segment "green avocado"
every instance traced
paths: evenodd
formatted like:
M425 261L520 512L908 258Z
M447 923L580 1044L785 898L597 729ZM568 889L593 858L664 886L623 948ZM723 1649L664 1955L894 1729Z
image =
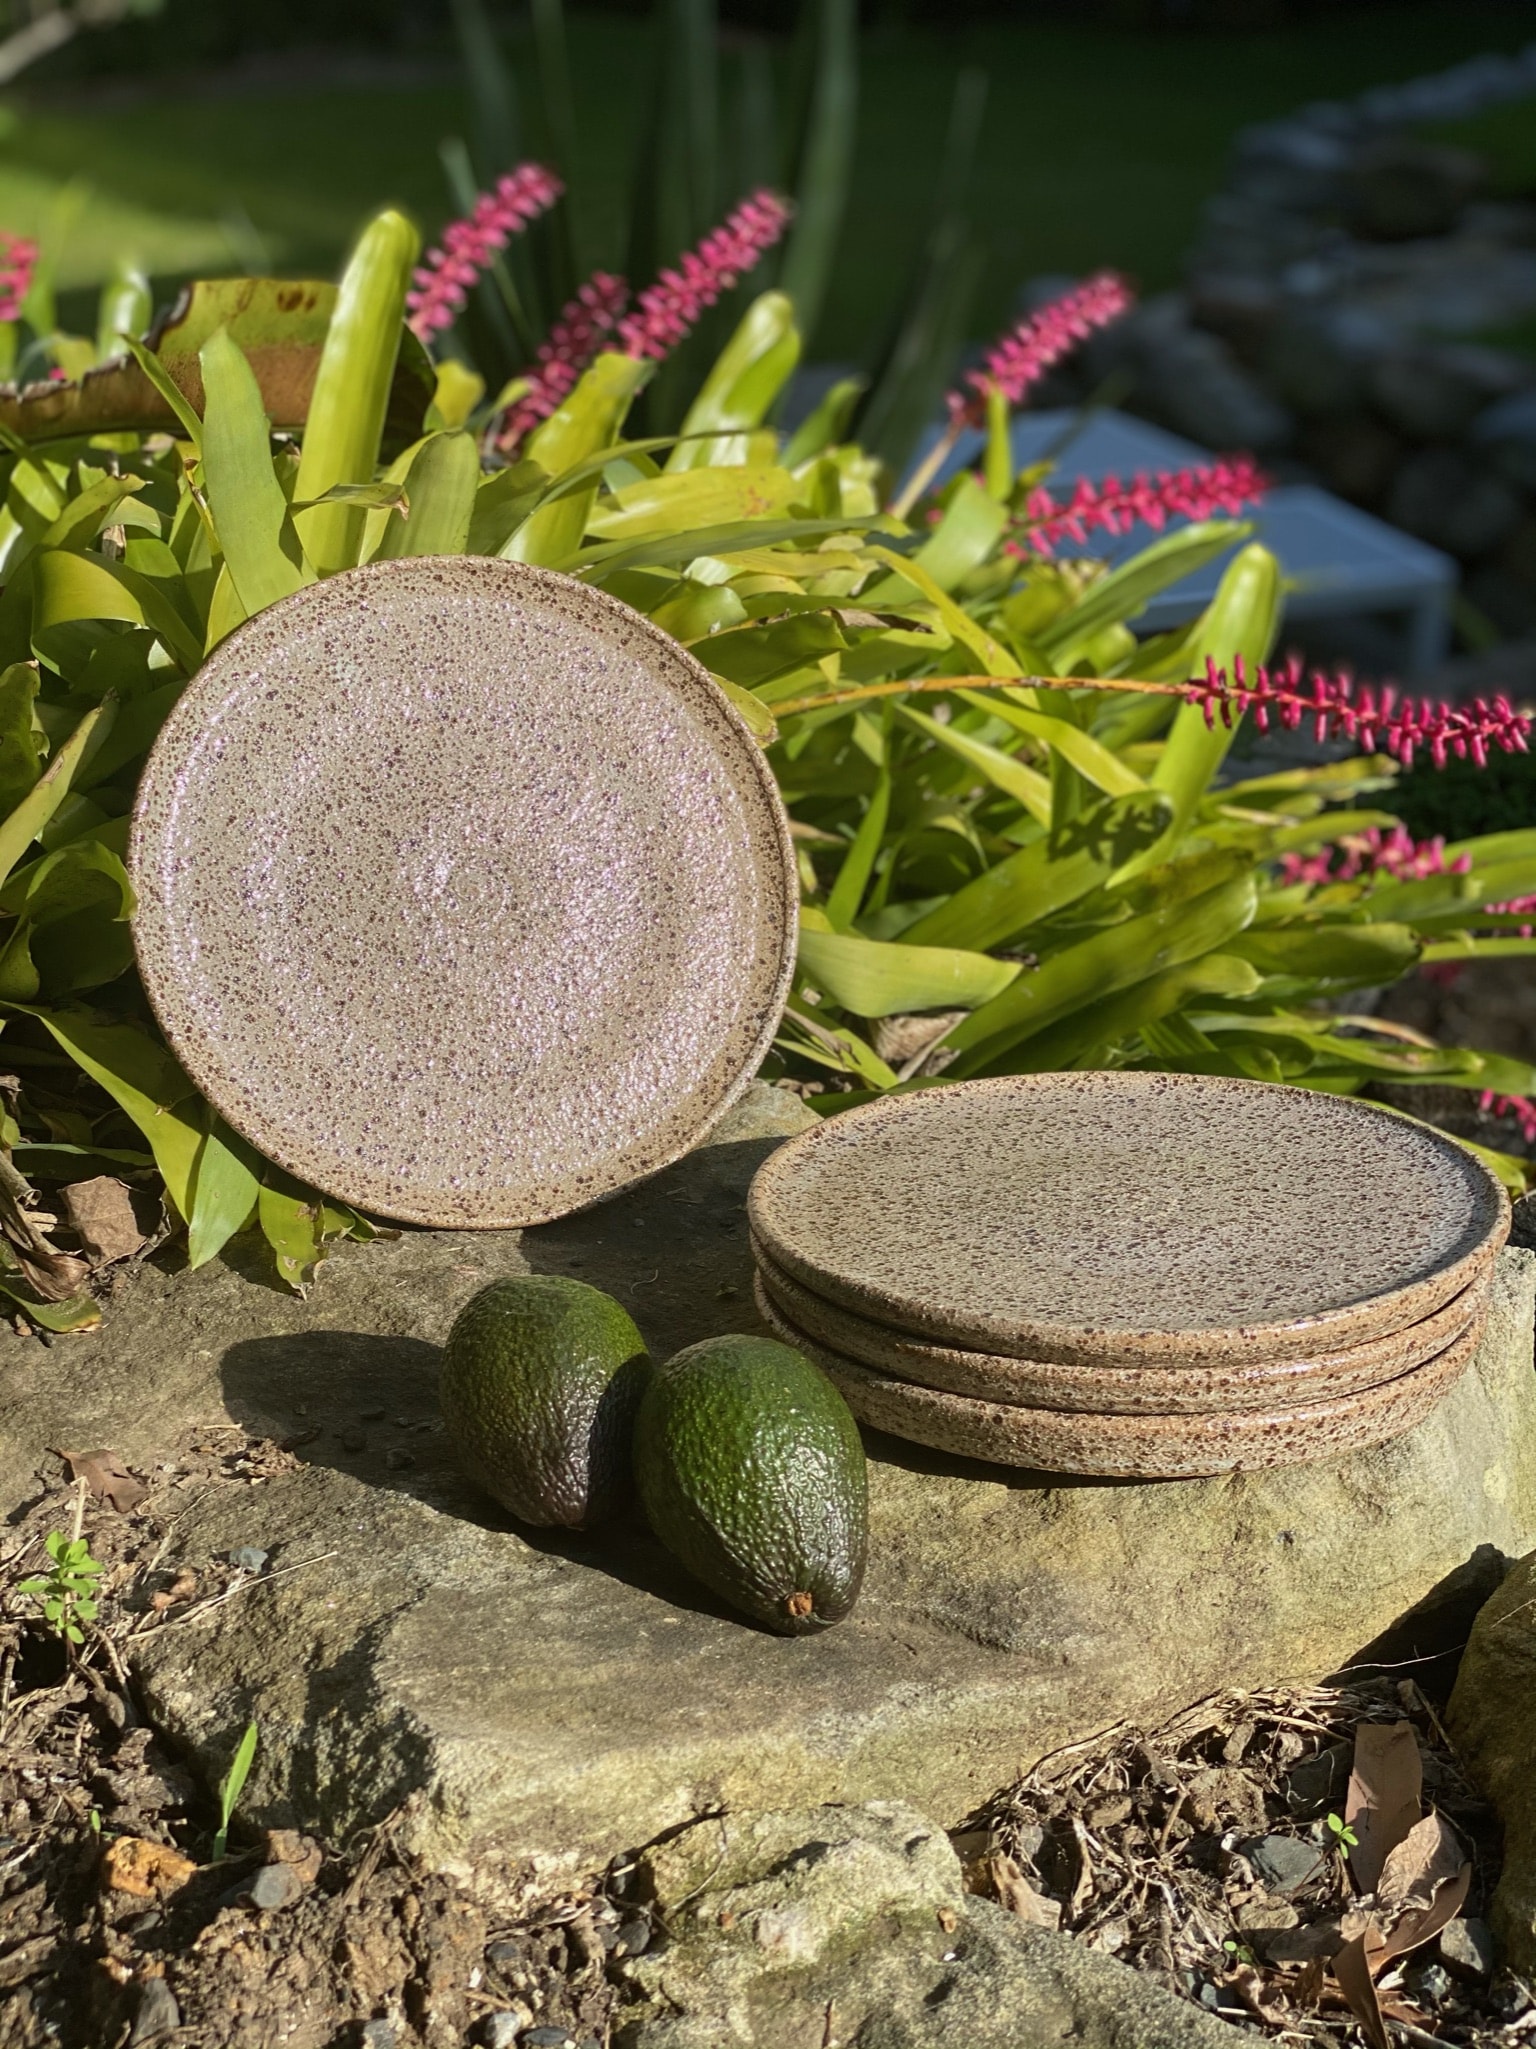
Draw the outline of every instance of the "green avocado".
M557 1276L530 1275L498 1280L475 1295L456 1319L446 1344L439 1399L448 1434L467 1474L521 1520L539 1526L585 1528L610 1516L627 1495L634 1414L649 1364L642 1339L632 1319L615 1300L585 1283Z
M657 1536L702 1583L769 1628L787 1634L812 1634L848 1615L860 1589L867 1548L867 1481L863 1446L853 1416L836 1388L795 1350L770 1340L736 1334L695 1343L652 1372L641 1401L635 1434L635 1475L644 1510Z

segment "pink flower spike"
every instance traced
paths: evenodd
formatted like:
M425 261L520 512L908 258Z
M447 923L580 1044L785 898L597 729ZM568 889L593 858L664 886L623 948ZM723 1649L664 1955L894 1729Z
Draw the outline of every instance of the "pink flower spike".
M540 164L529 162L502 176L492 191L480 193L468 217L451 223L416 272L406 301L408 323L422 341L451 326L467 295L495 254L516 234L555 204L564 189L559 178Z
M1533 715L1515 709L1504 696L1460 706L1427 698L1397 702L1394 691L1358 691L1351 675L1314 672L1310 691L1303 688L1300 663L1294 660L1275 673L1260 664L1250 685L1236 662L1231 682L1225 671L1210 663L1205 678L1191 678L1185 688L1190 701L1219 710L1225 704L1238 716L1252 706L1258 712L1273 711L1286 728L1296 728L1304 718L1312 719L1319 741L1340 737L1395 757L1405 770L1411 767L1417 749L1427 749L1436 767L1443 767L1452 752L1485 763L1490 745L1507 752L1528 750Z
M1208 465L1158 473L1155 478L1141 472L1127 485L1112 475L1098 484L1080 478L1068 499L1059 499L1043 484L1030 493L1017 529L1035 553L1048 558L1064 535L1081 545L1095 528L1117 535L1128 531L1139 521L1159 531L1172 516L1201 521L1220 513L1235 515L1264 497L1270 482L1250 456L1238 455ZM1011 542L1008 551L1020 557L1025 550Z
M1501 1096L1490 1090L1481 1093L1478 1104L1482 1110L1497 1117L1509 1117L1517 1122L1524 1140L1527 1144L1536 1144L1536 1103L1523 1096Z
M681 256L678 268L663 270L659 278L642 294L634 311L619 326L621 348L633 358L661 360L686 337L703 312L739 281L783 235L793 212L788 202L764 187L750 196L694 249Z
M30 290L40 249L35 241L0 230L0 322L10 323L17 320Z
M627 282L621 276L597 271L562 310L536 354L530 377L530 389L507 409L495 438L498 451L508 454L534 426L557 410L598 352L604 337L614 331L630 294Z
M999 389L1011 405L1020 405L1027 391L1082 340L1126 312L1135 297L1126 281L1115 272L1103 271L1022 321L988 351L983 367L965 373L969 391L951 391L948 400L952 426L982 424L989 391Z

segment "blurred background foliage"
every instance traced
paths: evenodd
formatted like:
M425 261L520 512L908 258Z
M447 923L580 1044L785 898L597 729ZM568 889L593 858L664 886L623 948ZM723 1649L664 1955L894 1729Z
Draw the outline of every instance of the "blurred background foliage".
M1530 38L1529 4L1323 5L1301 0L1081 0L1073 6L888 0L863 7L847 213L809 355L872 362L889 333L893 285L907 287L942 206L964 221L972 285L961 335L993 332L1008 317L1021 279L1117 264L1151 291L1171 282L1235 130L1319 94L1342 95ZM183 278L220 269L331 276L362 214L386 198L410 210L429 235L455 210L439 154L445 138L477 132L446 0L168 0L158 13L83 33L24 74L0 104L0 220L56 251L65 321L84 324L86 297L127 248L151 272L161 299ZM569 71L582 151L583 231L591 261L619 268L631 258L628 198L652 107L669 6L631 5L568 9ZM763 138L762 108L770 97L780 125L766 152L784 154L795 103L795 9L780 0L726 0L721 9L720 135L743 158ZM539 127L534 18L490 0L492 31L522 98L528 143L549 146ZM1509 153L1533 148L1514 109L1487 123ZM961 150L949 192L942 191L947 138L958 124Z

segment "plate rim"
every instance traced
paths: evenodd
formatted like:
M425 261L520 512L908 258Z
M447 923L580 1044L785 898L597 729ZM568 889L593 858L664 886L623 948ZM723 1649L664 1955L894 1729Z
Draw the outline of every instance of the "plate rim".
M492 556L434 555L375 561L332 575L272 603L231 630L193 671L151 746L138 778L131 810L125 865L137 906L130 925L138 974L164 1040L197 1089L230 1128L282 1171L367 1214L430 1229L521 1229L556 1220L610 1198L664 1170L698 1145L752 1083L777 1031L796 965L799 903L798 875L788 817L767 759L743 717L698 658L647 617L615 596L560 571ZM238 658L240 644L255 631L267 631L284 613L342 593L435 568L562 594L579 592L583 601L654 643L736 738L741 759L749 765L778 856L772 875L763 862L765 919L780 929L780 956L772 987L764 991L764 1022L718 1101L639 1173L626 1174L573 1201L482 1208L479 1216L421 1203L379 1202L377 1191L343 1187L338 1176L325 1185L295 1148L274 1146L272 1133L249 1130L208 1089L204 1064L164 999L167 982L141 940L141 907L154 893L143 888L154 837L145 819L149 803L186 731L198 731L200 699L207 700L207 679Z
M1160 1070L1077 1069L979 1078L881 1098L837 1115L788 1140L765 1161L752 1180L747 1206L750 1231L778 1266L813 1293L854 1314L890 1325L921 1341L1066 1364L1099 1365L1108 1351L1159 1363L1220 1364L1257 1356L1271 1360L1317 1350L1334 1350L1406 1327L1439 1309L1474 1278L1479 1264L1506 1241L1512 1219L1508 1193L1484 1162L1448 1134L1384 1106L1287 1084ZM1409 1126L1421 1143L1453 1156L1489 1208L1481 1238L1461 1257L1401 1286L1308 1317L1212 1327L1203 1331L1058 1324L1021 1316L982 1318L934 1310L883 1285L828 1273L786 1243L764 1210L793 1174L799 1159L832 1132L904 1115L910 1105L946 1094L1021 1093L1091 1076L1100 1082L1215 1087L1233 1095L1284 1092L1324 1100L1347 1114Z

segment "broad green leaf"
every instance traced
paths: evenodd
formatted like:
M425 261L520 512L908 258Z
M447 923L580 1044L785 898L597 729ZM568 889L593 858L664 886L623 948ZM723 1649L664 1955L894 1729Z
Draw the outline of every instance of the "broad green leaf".
M787 470L775 468L705 467L668 472L627 486L613 495L613 501L588 517L587 531L600 539L615 542L632 542L786 513L800 494L800 487Z
M153 297L148 277L130 260L119 259L98 297L96 351L99 361L105 362L124 353L121 335L140 336L148 326L153 310Z
M158 353L126 332L122 341L136 368L169 410L196 454L201 454L202 425L200 417L187 395L165 367Z
M908 724L954 754L1024 807L1041 825L1051 825L1051 787L1047 777L999 749L937 721L904 703L897 703L898 715Z
M859 42L857 0L821 0L813 15L803 17L814 41L803 53L801 68L808 90L793 170L796 212L784 255L781 277L783 291L795 304L807 333L814 333L835 267L845 215L856 141Z
M80 1294L59 1302L48 1302L39 1298L14 1267L0 1271L0 1295L15 1303L28 1319L42 1328L57 1333L73 1333L96 1328L103 1322L100 1304L89 1295Z
M890 807L892 784L889 769L883 769L862 819L826 900L826 914L834 931L845 932L853 926L884 838Z
M1019 975L1018 964L957 950L869 940L854 934L805 928L800 933L799 964L808 980L840 1006L866 1018L939 1008L971 1008L995 997Z
M478 450L473 436L462 431L430 435L418 448L404 482L410 508L405 518L390 518L373 559L382 560L434 555L454 555L466 552L480 475Z
M324 1248L320 1198L312 1191L298 1191L271 1167L257 1197L260 1227L273 1251L279 1276L297 1293L302 1294L311 1280Z
M254 1150L219 1118L213 1118L197 1157L191 1185L191 1207L188 1216L188 1263L193 1269L213 1258L250 1219L257 1206L260 1188L259 1173L262 1163Z
M889 566L935 608L943 625L953 638L968 649L987 675L998 677L1018 676L1018 661L953 599L916 559L904 558L881 546L871 545L868 550L871 556Z
M23 799L0 824L0 883L8 877L68 794L73 781L93 746L105 738L117 710L117 700L110 695L83 717L66 742L55 752L46 770Z
M1047 742L1056 754L1107 795L1125 796L1145 788L1144 780L1090 734L1068 722L1030 708L1024 693L979 693L962 690L955 694L977 709L992 714L1033 737Z
M1231 950L1268 974L1307 976L1374 986L1398 979L1416 964L1422 948L1408 925L1387 923L1353 924L1314 920L1250 929L1232 944Z
M715 682L747 725L755 741L763 748L771 746L778 737L778 728L770 709L757 697L728 678L711 672Z
M1256 900L1254 877L1247 869L1194 897L1172 901L1056 952L954 1028L944 1043L962 1050L952 1072L957 1080L976 1073L1063 1016L1163 970L1210 952L1230 950L1230 941L1252 921Z
M534 509L550 479L538 463L521 462L512 467L497 471L482 480L477 489L464 552L477 555L498 555L520 523Z
M680 440L665 465L670 472L719 465L741 465L747 461L747 435L762 424L800 360L800 337L795 324L795 304L782 292L766 292L753 302L701 385L682 423L682 436L710 438Z
M241 350L221 327L203 346L200 357L204 385L203 466L207 496L227 568L244 611L249 617L314 580L297 556L286 500L273 468L269 426L257 382Z
M866 381L860 377L850 377L834 382L813 410L794 432L781 453L785 468L796 470L844 439L858 403L866 388Z
M1241 655L1250 674L1267 658L1279 626L1282 597L1279 563L1268 550L1254 543L1242 549L1225 572L1191 642L1192 673L1200 673L1208 655L1231 674L1237 657ZM1170 795L1176 813L1165 845L1141 857L1137 873L1161 858L1197 807L1234 740L1237 721L1227 728L1218 716L1208 728L1202 709L1188 702L1181 707L1148 783Z
M164 1047L138 1027L84 1010L32 1010L63 1050L112 1097L147 1139L171 1201L183 1219L190 1215L196 1166L205 1137L203 1109L194 1086Z
M563 473L615 444L632 401L649 376L652 366L616 352L600 354L559 408L535 431L524 452L558 483ZM507 559L547 565L563 564L580 549L597 488L596 476L586 487L538 508L519 525L500 551Z
M1252 965L1232 952L1209 953L1151 976L1099 1002L1092 1002L1069 1014L1060 1023L1027 1039L1009 1063L1012 1072L1043 1072L1084 1063L1090 1055L1100 1054L1200 997L1248 998L1259 988L1261 977Z
M1159 793L1142 793L1083 812L1058 834L1041 837L995 864L908 928L903 936L909 943L946 945L985 951L1000 946L1103 883L1137 853L1162 836L1172 807Z
M1125 563L1093 582L1078 602L1052 620L1038 635L1043 648L1057 666L1069 650L1086 645L1108 626L1124 623L1136 617L1155 595L1224 554L1250 530L1242 522L1214 521L1192 524L1158 540Z
M316 501L336 483L370 481L377 466L390 391L401 346L406 293L419 246L416 230L402 214L386 210L367 225L343 275L316 375L295 489L298 500ZM307 555L322 576L354 565L361 544L364 514L353 506L325 504L297 516L296 524Z
M1014 475L1010 434L1011 412L1007 396L998 385L992 384L987 392L986 415L986 440L983 466L985 486L988 495L1001 505L1006 503L1012 491Z
M463 428L485 394L485 379L453 357L445 357L435 365L436 382L434 399L435 425L442 430L451 431Z
M202 652L198 638L159 579L139 574L122 563L62 550L49 550L36 556L33 572L32 643L45 658L50 657L49 632L84 621L114 620L150 628L188 674L199 665Z
M634 568L680 566L704 557L721 557L733 562L737 551L767 551L782 541L808 541L833 534L846 534L852 527L874 524L871 520L841 519L740 520L718 527L685 531L668 537L631 543L599 542L564 559L559 566L596 582ZM560 507L541 507L528 525ZM521 541L521 529L511 547Z
M39 539L40 548L82 548L87 546L123 503L143 490L143 479L130 474L104 477L68 501L58 517Z
M0 674L0 817L10 814L36 783L41 769L41 757L33 710L39 680L36 662L20 662L9 665Z

